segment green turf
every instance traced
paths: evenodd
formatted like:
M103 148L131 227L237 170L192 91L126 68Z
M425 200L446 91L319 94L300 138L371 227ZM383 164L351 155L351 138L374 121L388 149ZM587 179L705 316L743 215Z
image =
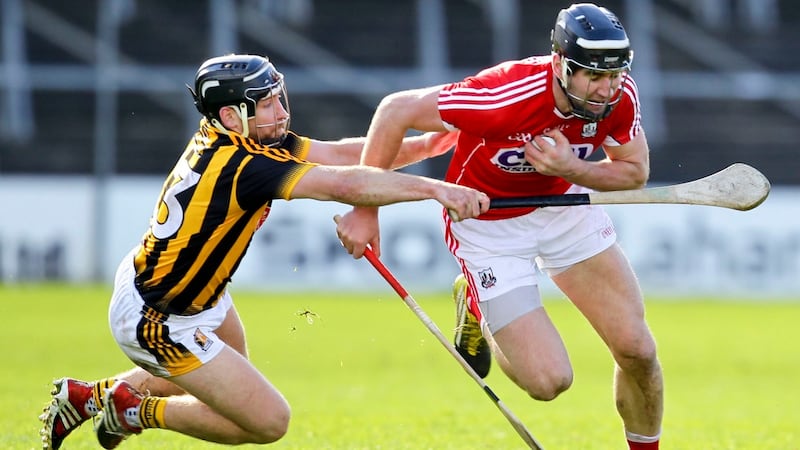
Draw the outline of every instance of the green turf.
M234 298L247 329L252 360L287 397L294 409L289 435L268 449L490 449L523 448L524 444L498 410L427 329L387 286L387 290L371 294L287 294L234 292ZM662 445L663 449L800 449L800 329L800 302L648 301L648 319L656 335L666 379L666 413ZM48 396L50 379L66 375L89 379L111 375L130 367L110 337L106 320L108 287L40 286L0 286L0 336L4 356L0 378L0 449L38 448L38 413ZM570 304L556 298L545 301L568 346L576 372L574 387L551 403L530 401L494 367L486 382L547 449L625 449L620 422L613 408L610 385L612 366L606 349ZM161 430L150 430L122 444L121 449L200 449L223 448ZM438 296L420 295L415 299L449 337L453 311L445 292ZM99 448L87 424L67 439L64 450ZM318 316L310 323L299 312L310 310Z

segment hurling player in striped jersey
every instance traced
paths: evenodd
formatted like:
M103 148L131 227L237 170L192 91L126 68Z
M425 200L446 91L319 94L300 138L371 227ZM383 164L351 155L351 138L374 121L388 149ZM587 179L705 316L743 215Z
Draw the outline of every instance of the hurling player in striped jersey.
M66 377L55 381L52 399L41 416L43 448L58 449L70 432L94 416L97 439L104 449L115 448L125 439L148 428L170 429L203 440L226 444L267 443L279 440L287 431L291 409L281 393L249 362L243 326L226 288L275 199L305 198L367 206L378 206L397 202L434 199L464 219L487 212L489 197L475 189L432 179L357 164L365 138L353 138L332 142L312 140L289 131L289 105L282 74L264 56L232 54L209 59L199 67L191 94L203 120L166 180L143 239L121 262L117 271L109 313L111 331L121 349L138 367L128 372L90 383ZM443 135L429 134L405 140L396 168L445 149L436 143Z
M361 158L363 164L391 168L407 130L450 131L453 151L445 180L478 189L495 198L643 188L649 176L649 149L641 126L638 88L629 74L633 54L627 34L617 17L609 9L582 2L559 11L551 34L552 54L504 62L455 83L394 93L383 99L374 115ZM615 363L613 383L615 402L630 449L658 449L664 404L662 374L654 339L645 320L644 302L636 277L617 242L613 223L600 206L497 209L456 224L444 213L445 241L463 272L456 279L453 290L457 308L456 349L482 377L489 373L492 352L501 370L533 399L551 401L573 384L573 368L561 337L542 304L537 277L546 274L588 320L609 349ZM377 208L356 207L339 221L338 234L353 257L361 257L367 244L379 252Z

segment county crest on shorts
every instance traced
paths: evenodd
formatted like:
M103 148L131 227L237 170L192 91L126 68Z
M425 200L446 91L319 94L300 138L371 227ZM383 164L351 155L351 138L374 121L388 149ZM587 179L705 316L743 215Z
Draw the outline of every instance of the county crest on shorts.
M496 277L494 276L491 268L487 268L478 272L479 277L481 281L481 286L486 289L490 288L496 284Z
M196 344L204 351L208 351L214 341L206 336L198 327L194 333L193 337Z

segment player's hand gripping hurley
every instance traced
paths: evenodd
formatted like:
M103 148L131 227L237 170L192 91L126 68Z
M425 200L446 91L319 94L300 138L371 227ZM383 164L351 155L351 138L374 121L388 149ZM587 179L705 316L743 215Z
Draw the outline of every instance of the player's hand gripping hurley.
M375 254L368 245L364 252L364 256L392 287L405 303L458 362L462 367L484 391L499 409L519 435L532 450L544 450L523 424L503 403L449 342L432 320L423 310ZM338 223L339 215L333 219Z

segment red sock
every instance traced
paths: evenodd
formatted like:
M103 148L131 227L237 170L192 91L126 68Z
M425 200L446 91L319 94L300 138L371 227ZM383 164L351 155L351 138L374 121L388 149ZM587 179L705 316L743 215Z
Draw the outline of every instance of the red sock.
M635 442L627 439L628 445L630 450L659 450L659 441L657 440L653 442L649 442L645 443L641 442Z

